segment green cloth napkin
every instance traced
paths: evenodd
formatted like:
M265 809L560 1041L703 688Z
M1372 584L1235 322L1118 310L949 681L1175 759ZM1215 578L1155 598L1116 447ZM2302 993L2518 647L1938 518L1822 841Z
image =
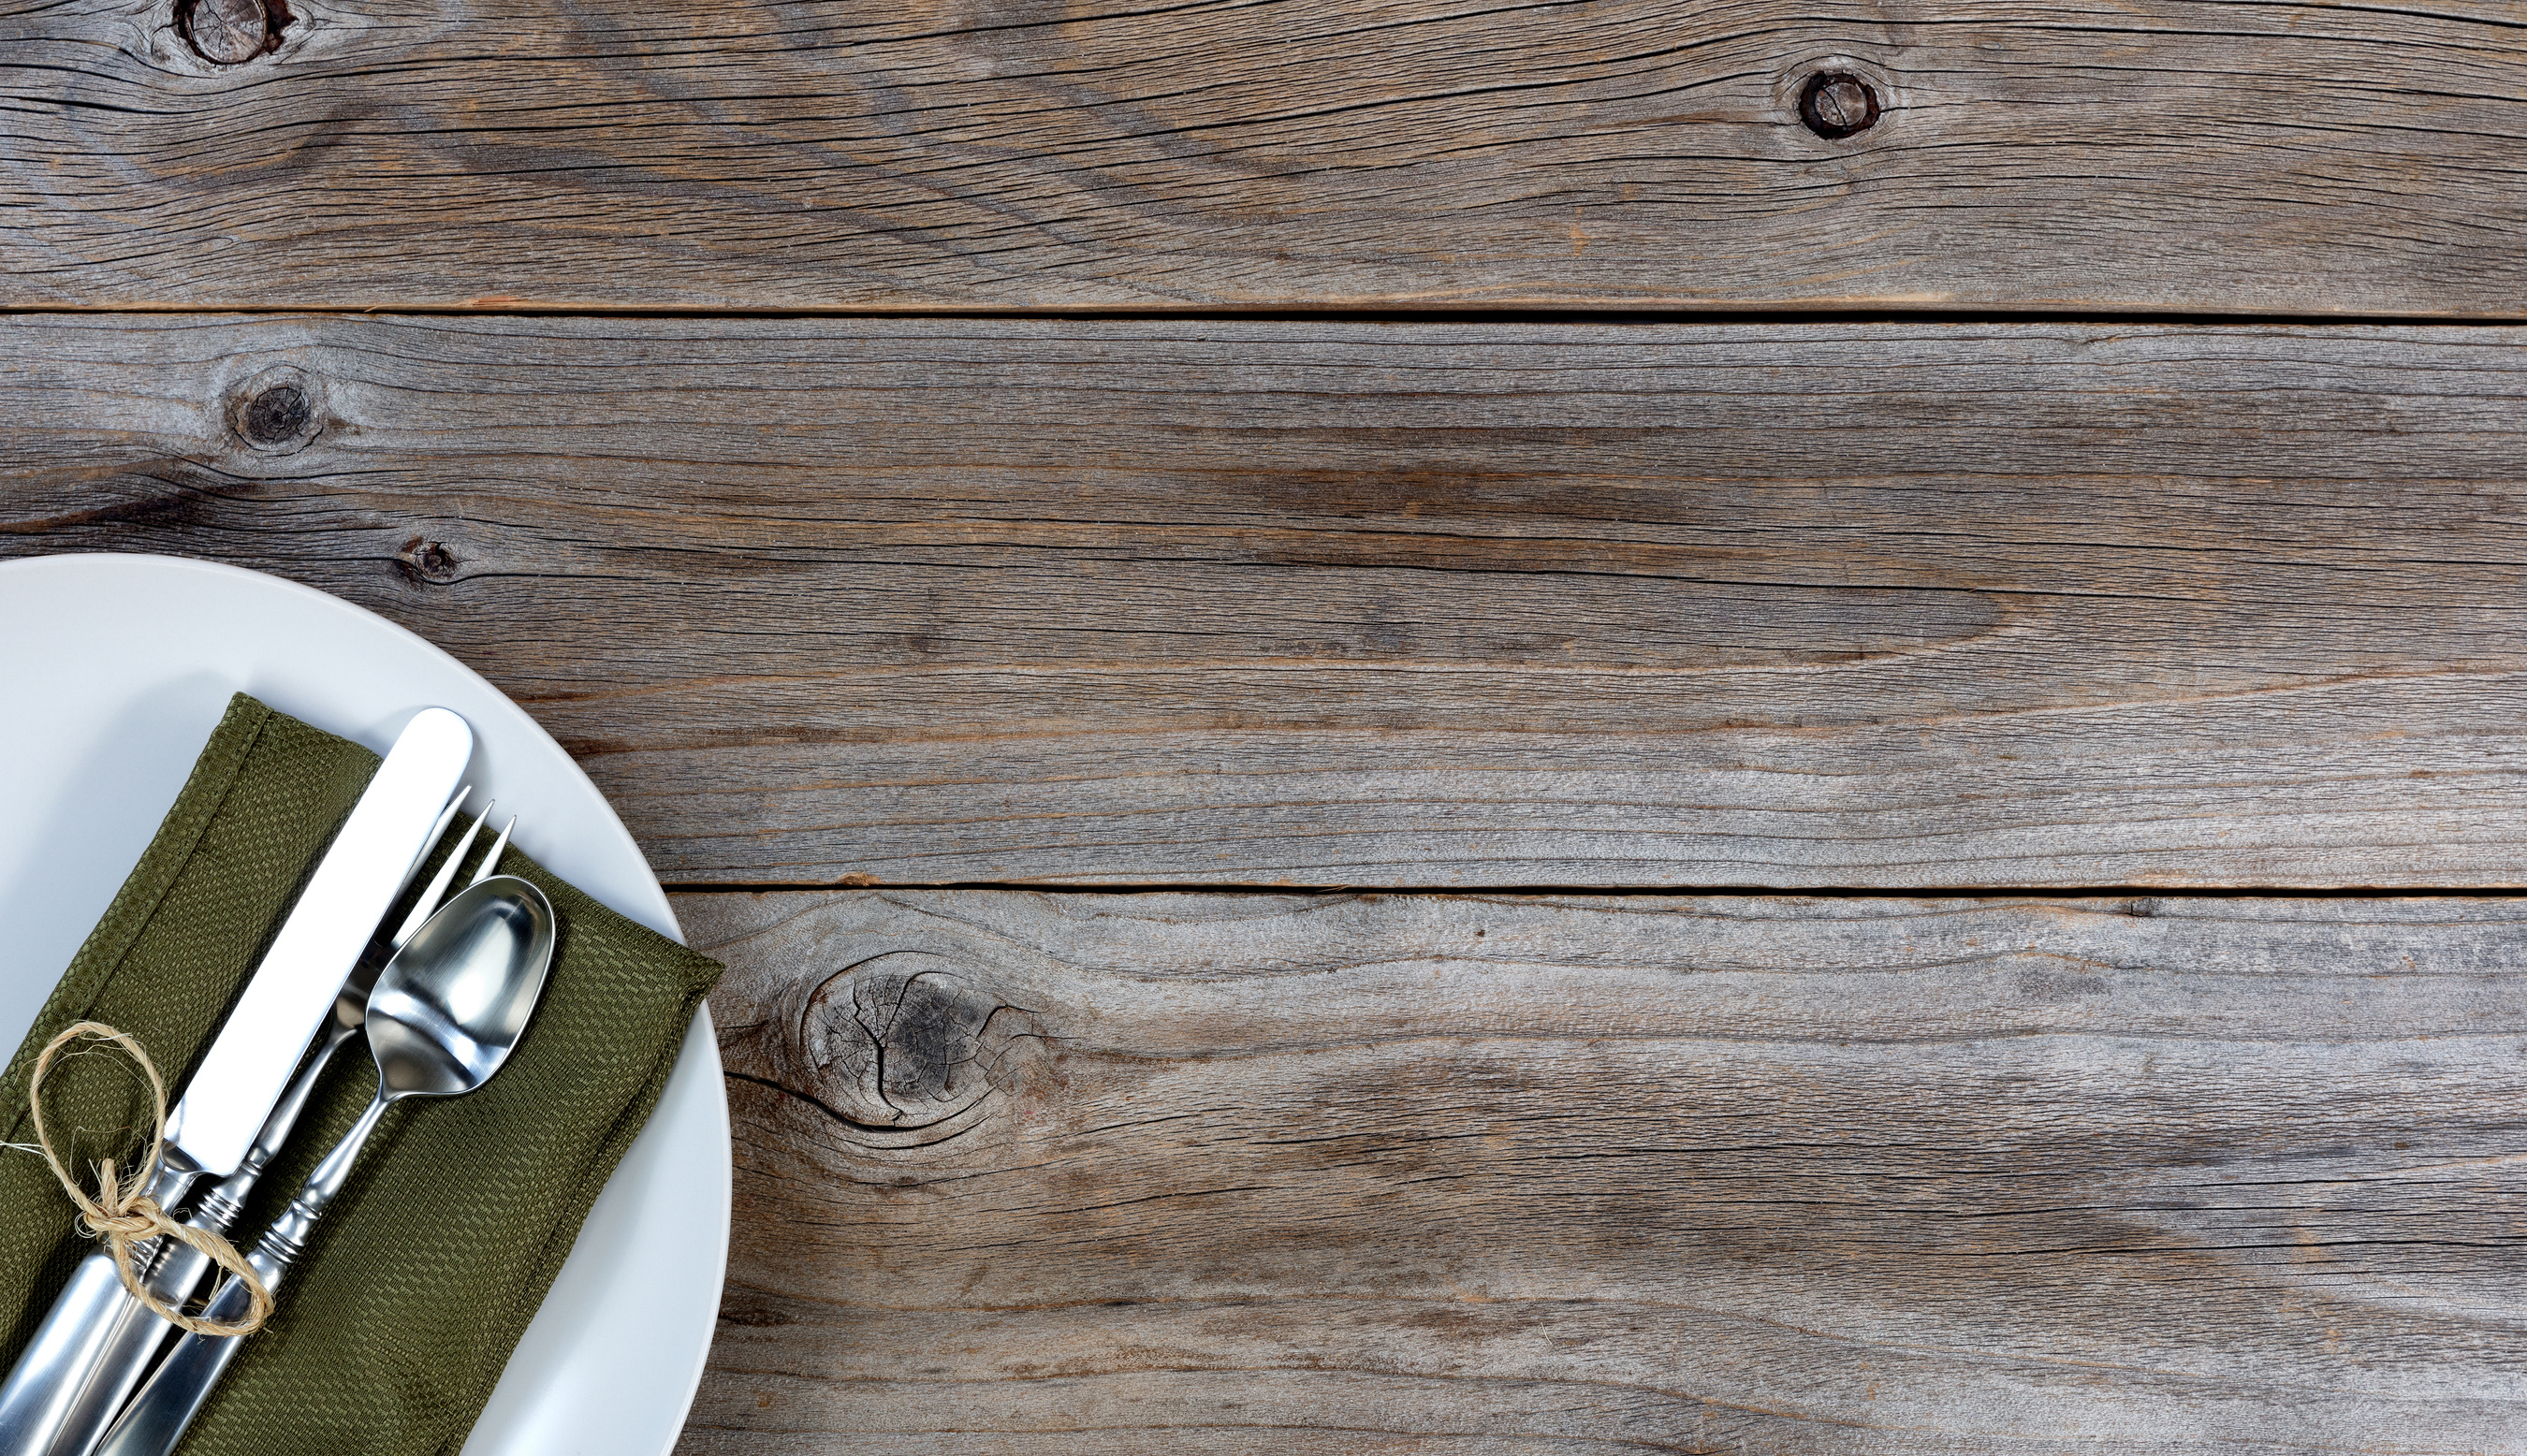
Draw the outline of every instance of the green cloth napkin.
M654 1107L695 1011L721 968L599 905L511 848L500 867L542 887L560 918L556 954L538 1011L508 1064L480 1091L454 1098L406 1100L389 1111L282 1292L275 1319L249 1341L180 1448L185 1456L418 1456L458 1451L568 1251L593 1198ZM26 1086L37 1052L60 1029L79 1019L106 1022L136 1036L168 1079L171 1105L377 764L377 755L237 694L158 833L55 990L0 1080L6 1142L31 1144ZM39 1155L0 1150L0 1314L12 1362L91 1241L77 1234L74 1209ZM111 1049L59 1059L45 1083L46 1118L57 1143L76 1126L77 1166L90 1180L97 1157L135 1167L149 1121L146 1089L127 1057ZM377 1079L363 1042L344 1046L238 1228L246 1247L364 1108ZM432 855L443 860L462 823Z

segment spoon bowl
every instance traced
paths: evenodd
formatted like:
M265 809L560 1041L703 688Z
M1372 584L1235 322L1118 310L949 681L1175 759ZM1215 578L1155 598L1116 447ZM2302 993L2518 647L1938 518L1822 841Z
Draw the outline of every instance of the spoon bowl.
M541 992L552 954L556 921L548 900L537 886L516 877L496 876L481 880L450 899L383 968L368 1002L364 1029L380 1071L381 1100L460 1094L477 1088L496 1073L520 1038Z

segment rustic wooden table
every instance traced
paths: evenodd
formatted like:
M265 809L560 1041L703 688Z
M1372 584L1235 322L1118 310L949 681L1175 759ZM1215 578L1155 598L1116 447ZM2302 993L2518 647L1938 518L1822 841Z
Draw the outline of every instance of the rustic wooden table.
M1 553L161 550L249 565L342 594L442 643L535 712L608 791L728 979L715 996L737 1136L737 1222L722 1327L681 1452L1244 1453L2527 1451L2527 14L2512 0L2403 10L2297 0L1457 6L1433 1L580 5L561 0L22 0L0 7Z

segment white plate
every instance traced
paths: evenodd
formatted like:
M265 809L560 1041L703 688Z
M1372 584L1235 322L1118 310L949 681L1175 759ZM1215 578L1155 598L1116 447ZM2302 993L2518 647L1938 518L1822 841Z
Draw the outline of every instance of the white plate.
M572 759L520 709L455 659L402 628L332 596L258 573L171 557L75 554L0 565L0 1057L24 1037L43 1000L146 846L233 691L383 752L411 714L434 703L461 713L477 735L468 780L521 818L516 841L547 868L628 918L682 940L668 903L631 835ZM467 1456L665 1452L675 1441L697 1383L715 1323L729 1230L731 1144L719 1062L706 1007L696 1019L657 1111L598 1197L568 1260L526 1333L464 1450Z

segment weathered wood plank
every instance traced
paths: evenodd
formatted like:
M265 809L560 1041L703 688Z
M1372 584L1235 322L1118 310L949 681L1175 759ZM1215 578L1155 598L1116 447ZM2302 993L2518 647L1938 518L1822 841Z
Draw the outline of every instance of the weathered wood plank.
M2518 329L1870 326L1650 327L965 322L49 318L8 325L0 410L0 553L155 549L233 560L342 593L444 644L530 707L588 766L671 881L733 883L1044 881L1546 886L2521 885L2527 876L2527 359Z
M822 1452L1710 1452L1714 1453L2511 1452L2527 1449L2527 1176L2516 1112L2527 1092L2527 900L1966 900L1036 895L1004 890L681 895L684 926L730 968L714 998L737 1130L738 1205L723 1324L682 1451L697 1456Z
M841 10L751 0L629 7L509 0L459 5L291 0L277 32L177 28L170 0L13 1L1 7L0 302L11 306L825 309L1984 307L2518 317L2527 291L2527 181L2518 120L2527 47L2515 0L2460 0L2426 10L2282 0L1983 3L1459 5L1418 0L1137 6L939 0ZM1799 97L1828 73L1875 90L1877 125L1831 140L1801 122ZM202 8L251 17L253 0Z

